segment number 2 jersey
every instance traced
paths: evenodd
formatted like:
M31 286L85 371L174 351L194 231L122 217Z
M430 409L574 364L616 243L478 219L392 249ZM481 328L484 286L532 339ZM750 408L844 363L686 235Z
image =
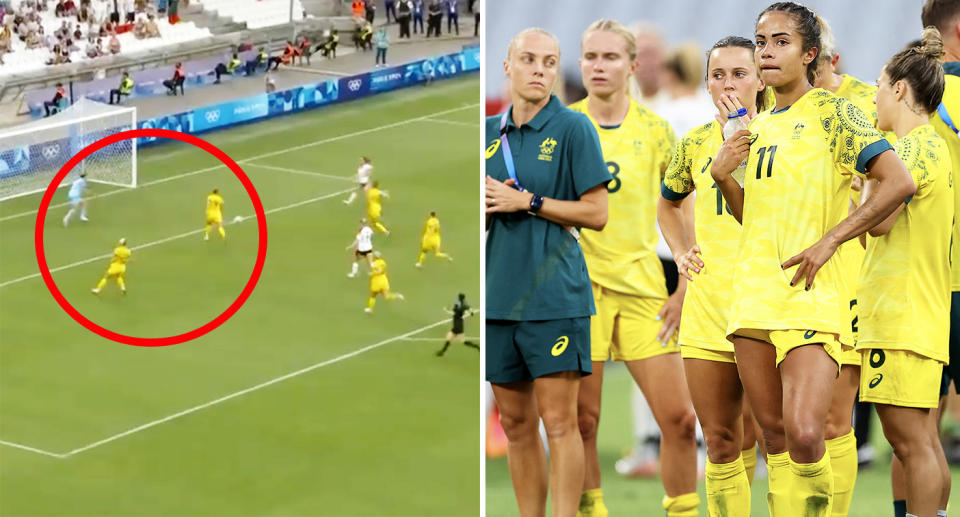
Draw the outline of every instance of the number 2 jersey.
M851 102L822 89L811 89L790 106L758 115L749 126L752 142L745 176L743 226L734 280L733 309L726 333L733 336L743 329L781 330L800 329L836 334L843 345L852 346L849 306L850 287L843 266L842 249L833 255L817 273L811 289L805 291L806 279L789 286L798 268L781 269L782 263L813 245L848 215L852 173L864 175L869 160L892 148L864 113Z
M740 238L741 226L732 215L710 173L713 160L723 142L722 129L718 122L712 121L688 132L681 140L664 178L661 193L665 199L677 201L696 190L694 223L697 243L701 251L704 266L699 273L692 273L694 281L688 283L680 326L679 341L681 345L733 353L733 345L725 339L733 288L732 281Z
M583 250L591 281L616 292L644 297L667 298L663 267L656 253L658 237L655 225L660 186L664 173L673 155L676 136L666 121L631 99L627 115L619 126L612 128L602 127L589 115L586 98L569 106L571 110L586 114L597 131L608 170L614 179L608 183L608 221L603 231L582 230L580 243Z

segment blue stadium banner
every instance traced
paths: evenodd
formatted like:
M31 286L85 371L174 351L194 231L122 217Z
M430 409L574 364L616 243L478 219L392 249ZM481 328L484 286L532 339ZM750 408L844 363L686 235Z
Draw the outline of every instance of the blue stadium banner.
M262 94L235 101L199 108L194 111L192 131L199 132L265 117L269 114L267 94Z
M369 93L369 83L370 79L369 74L364 73L354 76L346 77L339 79L339 100L350 100L364 96Z

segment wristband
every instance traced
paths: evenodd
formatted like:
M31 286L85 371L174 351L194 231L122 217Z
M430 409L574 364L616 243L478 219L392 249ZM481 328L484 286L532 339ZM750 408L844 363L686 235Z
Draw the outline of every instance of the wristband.
M533 194L530 203L530 208L529 213L536 214L541 208L543 203L543 199L540 195Z

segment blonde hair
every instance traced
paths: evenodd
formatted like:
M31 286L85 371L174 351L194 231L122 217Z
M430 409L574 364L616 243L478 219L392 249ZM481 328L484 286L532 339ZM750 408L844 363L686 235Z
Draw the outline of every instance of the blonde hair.
M606 19L599 19L591 24L584 32L581 41L581 49L584 38L592 32L601 31L611 32L621 36L625 40L627 52L631 61L637 58L637 49L636 38L633 32L624 25L616 20Z
M546 36L553 40L553 41L557 47L557 54L560 55L559 42L557 38L553 34L546 30L538 27L529 27L518 32L511 40L508 46L506 58L509 60L519 41L523 37L532 34L538 34Z
M694 42L688 42L682 44L671 51L668 56L665 62L665 67L673 72L679 79L682 84L690 87L697 88L705 74L704 69L704 60L701 47Z
M831 60L836 55L835 38L832 28L825 18L817 14L817 20L820 26L820 38L819 59Z

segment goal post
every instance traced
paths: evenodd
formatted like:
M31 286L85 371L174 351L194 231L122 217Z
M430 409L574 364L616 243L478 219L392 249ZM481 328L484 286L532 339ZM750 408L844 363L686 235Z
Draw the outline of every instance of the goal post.
M44 191L63 165L85 147L109 135L136 128L136 108L109 105L83 98L58 114L19 126L0 131L0 201ZM82 171L89 182L125 187L137 187L136 139L127 139L107 146L93 153L71 170L57 187L68 186Z

